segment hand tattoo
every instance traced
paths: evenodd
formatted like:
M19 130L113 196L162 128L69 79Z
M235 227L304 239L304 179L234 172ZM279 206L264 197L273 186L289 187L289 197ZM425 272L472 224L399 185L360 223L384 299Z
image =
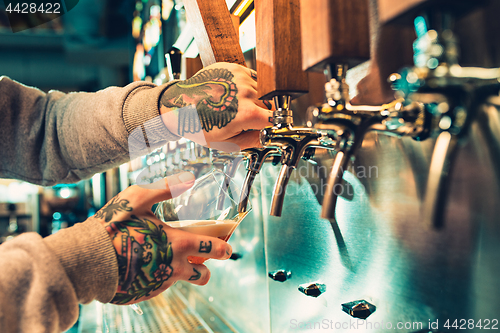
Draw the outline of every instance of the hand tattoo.
M194 268L193 267L193 271L196 273L192 275L188 280L190 281L199 280L201 276L201 273Z
M178 111L178 133L181 137L186 133L197 133L202 129L208 133L215 126L221 129L231 122L235 117L238 110L237 89L236 84L232 81L234 76L229 70L221 68L204 70L189 79L175 84L165 91L161 99L161 103L166 107ZM196 112L189 112L194 111L186 106L196 106Z
M212 248L212 243L211 241L205 242L201 241L200 243L199 252L202 253L210 253Z
M104 225L114 243L115 250L117 255L119 274L119 283L117 292L111 302L117 304L125 304L148 296L172 276L173 270L171 264L173 257L172 246L162 225L158 225L149 220L132 215L125 220L117 221L110 221L114 213L121 210L132 211L132 207L127 206L129 201L116 197L104 208L105 212L95 215L96 218L102 219L106 222ZM120 201L126 204L119 205Z
M94 217L100 219L104 218L105 222L110 222L116 212L125 211L127 212L132 211L132 208L128 206L129 202L129 201L124 199L120 199L116 196L97 212L95 213Z

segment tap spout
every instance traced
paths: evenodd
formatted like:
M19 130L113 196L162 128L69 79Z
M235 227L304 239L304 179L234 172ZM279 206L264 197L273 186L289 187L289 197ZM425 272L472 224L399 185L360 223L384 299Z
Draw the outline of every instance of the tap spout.
M330 219L331 220L335 218L335 212L338 195L336 191L337 187L342 185L344 168L345 169L349 161L349 155L342 151L338 151L335 157L332 168L328 179L326 191L323 200L321 215L322 218Z
M436 141L434 150L432 156L424 201L422 211L424 221L430 226L437 229L444 227L444 216L446 205L449 184L448 177L452 165L452 161L455 154L458 140L457 136L451 134L447 131L443 131L439 135Z
M282 164L279 175L274 186L272 200L270 210L270 215L275 216L281 216L284 200L286 189L292 172L294 168L287 164Z
M270 215L275 216L281 216L282 208L287 187L292 171L296 168L301 157L305 158L304 152L309 148L326 148L321 141L322 134L320 132L307 128L297 128L291 127L286 131L280 131L279 135L275 135L268 140L273 144L279 146L281 150L281 160L282 166L278 177L275 184L273 194L270 212ZM265 138L262 142L266 142Z
M244 150L243 152L246 156L248 160L247 170L247 174L242 187L241 192L240 200L238 210L241 213L246 212L249 198L250 191L256 176L260 171L264 162L267 157L281 155L277 148L270 147L265 148L252 148Z

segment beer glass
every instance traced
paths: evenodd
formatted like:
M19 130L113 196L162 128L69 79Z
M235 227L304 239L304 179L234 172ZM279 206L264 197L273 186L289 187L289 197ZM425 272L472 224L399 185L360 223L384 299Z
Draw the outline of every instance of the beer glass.
M194 186L179 196L159 203L155 213L157 217L171 227L180 229L191 233L216 237L225 241L228 241L235 229L247 215L251 210L251 206L249 202L247 211L243 213L238 213L238 206L240 198L240 188L236 185L235 181L227 178L222 170L214 169L196 180ZM191 263L200 264L207 260L206 258L196 257L191 256L187 258Z

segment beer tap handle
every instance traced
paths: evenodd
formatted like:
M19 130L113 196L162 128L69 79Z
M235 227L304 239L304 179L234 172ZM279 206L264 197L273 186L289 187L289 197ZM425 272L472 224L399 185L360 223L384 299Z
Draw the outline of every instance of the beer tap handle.
M360 131L354 127L360 127L353 123L349 124L350 120L337 118L338 112L345 112L349 104L348 86L345 81L347 68L356 66L370 58L369 9L369 1L361 0L319 0L315 1L301 0L301 30L303 45L302 59L303 69L309 71L326 71L328 82L325 86L325 95L327 102L322 108L314 108L316 121L314 128L328 131L333 133L331 147L337 151L333 162L333 166L328 179L326 191L323 199L321 217L332 220L335 216L335 209L337 200L336 189L343 182L343 172L347 167L354 150L362 141L364 132L370 123L362 124ZM354 110L347 118L358 112ZM356 142L354 142L354 132L356 132Z
M300 0L255 0L256 18L256 33L257 37L256 54L257 71L259 74L257 82L258 97L264 100L275 99L276 110L273 115L273 127L261 130L261 139L268 134L270 139L264 146L271 147L278 145L282 154L281 160L282 166L274 188L270 214L274 216L281 216L286 188L291 174L296 165L296 148L291 140L288 146L288 140L281 135L279 131L286 128L291 129L293 125L293 116L289 105L292 98L297 97L308 91L308 78L306 73L302 71L302 54L300 28Z
M245 60L239 44L238 36L234 28L232 20L225 0L184 0L183 3L186 10L186 16L192 27L195 40L197 44L202 62L204 67L220 61L235 63L245 66Z
M297 97L308 91L308 78L306 73L301 70L302 66L300 24L300 7L299 0L255 0L255 17L257 42L256 47L256 61L258 76L257 89L259 98L268 100L276 96L285 95Z
M182 53L178 48L172 47L167 53L165 56L167 65L167 69L169 74L169 80L173 80L180 79L181 75L181 71Z

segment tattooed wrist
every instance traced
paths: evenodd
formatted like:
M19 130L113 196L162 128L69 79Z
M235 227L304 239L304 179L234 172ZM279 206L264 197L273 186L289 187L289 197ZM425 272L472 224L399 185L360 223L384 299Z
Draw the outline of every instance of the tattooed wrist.
M202 129L207 132L211 131L215 127L220 129L226 126L234 119L238 110L237 88L233 80L234 76L228 69L221 68L203 70L188 80L179 82L172 86L164 92L161 98L161 104L170 110L178 112L178 133L181 137L186 133L197 133Z
M94 217L98 219L104 219L105 222L110 222L114 215L119 212L128 212L132 211L132 207L129 207L129 200L121 199L117 196L110 200L102 209L95 213Z

